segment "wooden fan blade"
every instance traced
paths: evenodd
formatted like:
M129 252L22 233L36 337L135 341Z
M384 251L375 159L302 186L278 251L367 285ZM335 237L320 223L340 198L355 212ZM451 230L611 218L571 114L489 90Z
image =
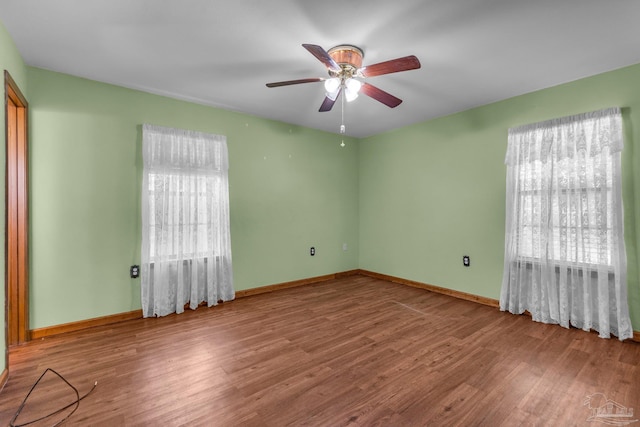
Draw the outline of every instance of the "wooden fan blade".
M336 101L339 97L341 95L342 89L340 89L338 93L335 98L336 99L331 99L330 97L326 96L323 102L320 107L319 112L327 112L331 110Z
M371 65L362 68L358 71L365 77L371 77L415 69L419 69L421 65L417 57L413 55L408 56L391 60Z
M336 72L340 72L341 70L340 66L329 56L328 52L324 50L321 46L309 44L301 44L306 49L325 65L329 70Z
M404 101L372 85L365 82L362 85L360 92L386 105L391 108L395 108Z
M323 81L326 79L320 78L305 78L307 79L303 79L284 81L271 83L267 83L266 86L270 88L297 84L310 83Z

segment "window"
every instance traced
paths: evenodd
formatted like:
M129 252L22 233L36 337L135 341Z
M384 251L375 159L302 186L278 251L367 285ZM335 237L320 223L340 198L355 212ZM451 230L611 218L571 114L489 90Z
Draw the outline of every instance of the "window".
M186 303L195 310L202 301L211 306L234 298L230 234L228 182L228 164L226 140L224 136L207 134L198 132L143 125L143 152L144 164L142 194L142 222L141 295L144 317L161 316L175 312L181 314Z
M209 229L212 219L220 216L218 210L220 205L213 202L218 198L216 195L223 184L219 176L193 175L185 178L175 174L148 173L149 211L149 248L151 261L163 257L168 259L189 258L205 258L209 254L216 253L216 239L209 236ZM162 207L165 203L170 205L183 204L182 209L166 209Z
M509 129L507 156L507 182L504 273L499 308L518 314L529 311L535 321L596 330L606 339L612 334L624 339L633 336L628 310L621 185L622 117L618 108L605 110Z
M582 155L578 162L573 159L564 159L547 163L537 160L519 165L518 181L519 193L518 204L523 213L518 239L519 256L523 258L538 259L545 257L560 263L577 263L611 265L614 248L613 227L612 221L614 217L613 188L613 162L611 156L599 154L594 156ZM547 235L543 234L548 225Z

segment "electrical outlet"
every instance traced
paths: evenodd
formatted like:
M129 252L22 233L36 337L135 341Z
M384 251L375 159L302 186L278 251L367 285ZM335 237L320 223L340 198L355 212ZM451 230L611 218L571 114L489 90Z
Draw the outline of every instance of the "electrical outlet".
M469 267L470 265L470 257L468 255L464 255L466 256L463 256L463 264L465 267Z
M132 265L130 268L130 277L133 278L138 278L139 276L139 265Z
M310 250L310 256L315 256L315 247L311 247Z

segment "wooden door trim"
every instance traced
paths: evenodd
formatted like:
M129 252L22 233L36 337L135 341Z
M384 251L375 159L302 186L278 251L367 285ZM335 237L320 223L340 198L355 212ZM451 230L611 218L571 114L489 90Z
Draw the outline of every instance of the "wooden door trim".
M6 96L11 98L14 103L23 107L26 108L28 107L28 103L26 99L23 95L18 86L13 79L10 74L7 70L4 71Z
M5 310L6 364L8 368L8 348L12 345L29 341L28 306L28 145L27 131L28 127L28 102L9 73L5 69L5 139L6 143L5 184ZM15 275L17 286L14 290L10 286L10 279L15 279L10 275ZM15 129L10 126L10 121L14 121Z

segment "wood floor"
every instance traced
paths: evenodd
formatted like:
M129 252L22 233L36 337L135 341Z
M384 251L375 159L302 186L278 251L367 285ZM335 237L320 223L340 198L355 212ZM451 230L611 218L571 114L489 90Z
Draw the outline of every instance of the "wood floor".
M529 317L506 314L487 306L363 276L352 277L240 299L209 309L205 308L157 319L140 319L44 339L11 349L11 375L0 397L0 425L7 425L33 383L47 367L55 369L83 394L98 380L97 388L84 400L64 425L138 426L377 426L518 426L522 425L577 426L605 425L587 421L595 407L608 400L632 409L640 419L640 343L599 339L596 334L532 322ZM72 400L68 386L48 374L34 393L17 422L28 422Z

